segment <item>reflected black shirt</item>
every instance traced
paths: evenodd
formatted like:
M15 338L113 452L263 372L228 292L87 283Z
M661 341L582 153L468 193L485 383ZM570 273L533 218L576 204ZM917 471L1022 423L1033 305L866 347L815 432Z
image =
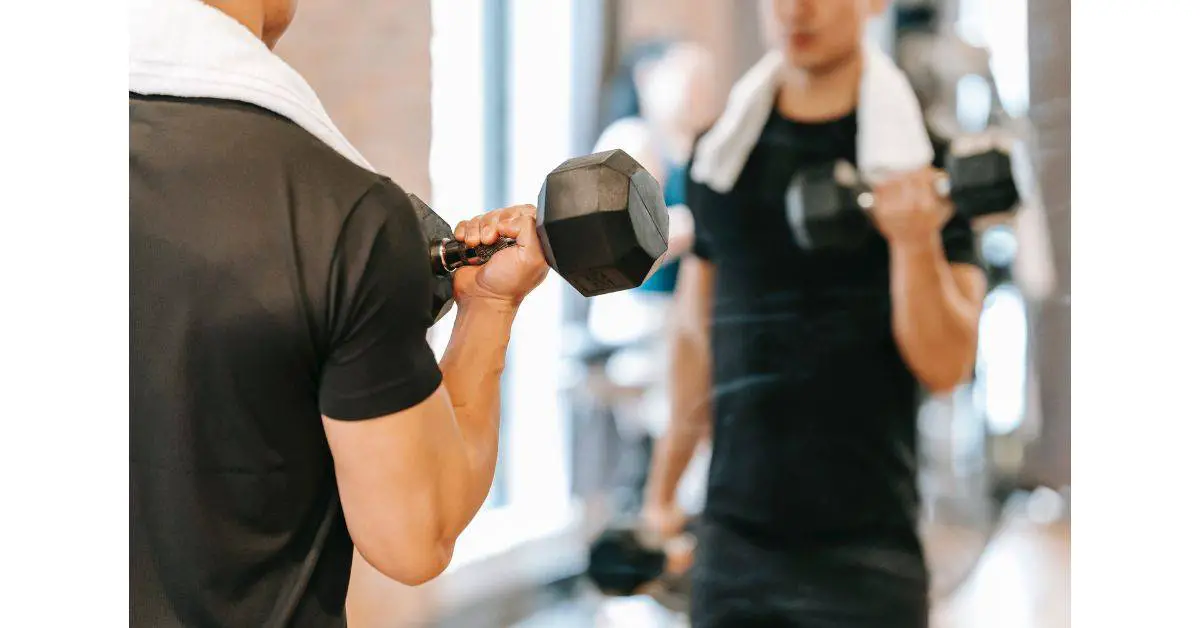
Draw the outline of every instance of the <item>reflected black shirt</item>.
M359 168L288 120L249 105L212 100L147 97L130 94L130 399L130 585L131 627L176 626L342 626L352 551L320 415L354 421L401 411L429 397L442 378L428 343L430 277L419 225L406 195L391 181Z
M886 538L916 549L916 517L918 512L916 419L918 384L902 359L892 332L887 241L875 230L864 248L848 253L808 253L796 245L785 211L785 192L796 169L841 158L856 163L856 118L854 114L830 122L800 123L772 114L735 187L725 195L692 181L687 202L695 217L696 237L694 254L716 266L712 336L713 445L706 510L709 519L777 547ZM977 264L973 234L967 221L953 217L943 231L944 248L951 263Z

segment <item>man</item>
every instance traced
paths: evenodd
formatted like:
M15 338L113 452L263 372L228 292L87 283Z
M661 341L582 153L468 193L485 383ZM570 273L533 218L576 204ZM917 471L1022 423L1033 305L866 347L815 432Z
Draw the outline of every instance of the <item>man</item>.
M711 430L712 450L707 494L693 575L692 621L697 628L713 626L927 626L928 577L917 532L916 408L920 386L936 393L950 390L970 372L985 285L970 225L934 192L933 151L915 98L903 76L881 52L863 43L867 21L886 6L880 0L765 0L762 17L775 49L733 89L725 116L697 143L687 201L695 216L695 249L682 265L677 295L680 323L673 337L673 416L667 434L657 446L643 514L649 526L666 537L679 532L685 519L674 499L677 482L697 442ZM796 170L842 158L875 175L874 231L865 245L848 251L817 252L801 247L788 213L788 190Z
M497 211L458 225L456 236L473 245L508 235L519 242L480 268L463 268L454 277L457 323L439 366L424 336L431 321L428 250L407 194L368 166L336 130L303 80L268 50L285 31L296 8L293 0L136 0L131 14L130 175L131 285L131 626L342 626L353 548L382 573L410 586L426 582L447 568L458 536L480 507L492 483L497 456L499 381L512 322L523 297L548 273L528 205Z

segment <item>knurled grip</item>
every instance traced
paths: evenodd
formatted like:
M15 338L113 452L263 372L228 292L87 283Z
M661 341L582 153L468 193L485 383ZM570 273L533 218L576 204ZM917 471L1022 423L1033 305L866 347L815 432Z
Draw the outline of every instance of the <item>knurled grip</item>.
M484 264L496 253L517 243L515 239L502 237L492 244L481 244L475 247L471 247L462 242L449 238L436 242L431 248L431 253L434 269L440 274L448 274L463 266L476 266Z

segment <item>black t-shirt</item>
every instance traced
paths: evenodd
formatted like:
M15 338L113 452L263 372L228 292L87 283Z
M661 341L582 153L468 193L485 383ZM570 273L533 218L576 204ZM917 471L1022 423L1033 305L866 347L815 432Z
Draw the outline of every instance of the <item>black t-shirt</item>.
M716 265L716 287L712 328L714 434L706 512L708 518L777 547L844 541L891 539L913 547L918 509L916 438L917 382L901 357L892 330L887 241L875 230L863 248L847 253L809 253L797 246L785 209L785 191L797 169L841 158L856 163L856 115L827 122L801 123L772 114L736 185L725 195L692 181L687 202L695 217L695 255ZM944 248L951 263L976 263L974 235L965 219L952 218L943 231Z
M417 219L405 194L389 180L359 168L289 121L254 106L224 101L130 96L131 409L130 424L131 626L342 626L352 552L320 415L351 421L402 411L427 398L441 382L441 374L424 335L429 324L430 275Z

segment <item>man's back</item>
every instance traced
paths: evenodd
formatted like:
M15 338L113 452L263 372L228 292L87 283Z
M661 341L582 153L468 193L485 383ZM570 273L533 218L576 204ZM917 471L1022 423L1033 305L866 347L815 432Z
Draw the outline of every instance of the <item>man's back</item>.
M332 463L320 418L329 376L322 371L353 294L356 258L342 251L365 241L369 250L372 230L345 228L360 199L387 181L352 164L294 124L259 108L225 101L144 97L130 94L131 378L131 609L133 626L200 625L340 625L352 550L338 498Z

